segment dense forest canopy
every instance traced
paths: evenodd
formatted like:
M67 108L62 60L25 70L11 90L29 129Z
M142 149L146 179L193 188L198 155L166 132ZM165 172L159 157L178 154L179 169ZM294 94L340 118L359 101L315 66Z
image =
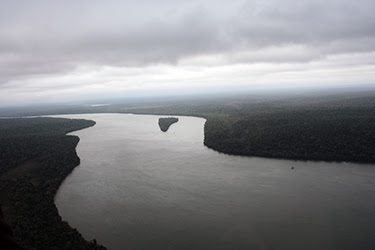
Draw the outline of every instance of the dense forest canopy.
M76 154L75 148L79 140L77 136L66 136L67 132L86 128L94 125L95 121L52 118L15 118L13 119L0 119L0 201L6 222L10 224L14 232L14 240L20 245L29 249L99 249L103 247L97 245L95 241L87 242L77 230L73 229L65 222L61 218L54 203L54 196L63 180L79 163L79 159Z
M159 119L158 123L161 130L161 131L166 132L172 124L176 123L178 122L178 118L172 117L169 117L165 118L159 118Z
M292 97L288 96L278 97L242 96L211 100L202 100L188 105L184 103L152 108L133 108L128 110L134 113L175 114L200 116L207 119L204 130L204 144L218 151L230 154L278 158L310 160L369 162L375 162L375 110L375 92L356 93Z
M260 95L251 94L220 96L209 96L149 100L145 100L101 106L79 106L41 107L9 109L0 109L0 116L15 115L27 115L81 113L107 113L111 112L126 113L168 115L172 114L204 117L207 121L204 130L204 144L209 147L222 152L231 154L292 159L337 161L375 162L375 127L373 126L375 117L375 91L361 92L352 91L339 93L331 92L324 93L320 92L315 93Z

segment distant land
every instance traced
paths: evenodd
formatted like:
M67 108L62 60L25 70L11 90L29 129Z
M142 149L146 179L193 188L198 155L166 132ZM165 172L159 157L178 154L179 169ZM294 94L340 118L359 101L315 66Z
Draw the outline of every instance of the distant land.
M375 162L375 100L375 91L352 91L320 92L311 92L292 94L253 94L218 96L199 96L182 98L138 100L131 103L120 103L101 106L78 105L52 106L0 109L0 116L46 115L57 114L100 113L125 113L167 115L182 115L203 117L207 120L204 129L204 144L208 147L224 153L240 155L290 159L332 161Z
M169 117L167 118L159 118L158 123L161 130L161 131L166 132L172 124L176 123L178 122L178 118L173 117Z
M375 92L352 92L344 93L289 95L244 95L213 97L194 97L178 100L153 100L133 103L100 105L76 105L33 107L0 109L0 197L5 219L13 227L16 242L28 248L48 248L52 246L60 248L99 249L103 248L94 241L88 242L84 240L77 230L70 228L68 224L62 221L54 204L54 196L61 183L79 162L75 149L79 139L75 136L66 136L68 132L93 126L94 121L53 118L21 118L5 119L6 116L23 116L80 113L121 113L198 116L206 119L204 130L204 145L220 152L229 154L289 159L325 161L341 161L375 163ZM166 131L178 118L160 118L159 123L161 129Z

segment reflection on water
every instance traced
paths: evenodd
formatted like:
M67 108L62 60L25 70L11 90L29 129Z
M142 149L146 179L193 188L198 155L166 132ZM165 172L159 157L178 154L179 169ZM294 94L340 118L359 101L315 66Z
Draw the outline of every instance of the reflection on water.
M375 166L343 163L307 162L223 155L203 146L203 133L204 119L192 117L179 117L179 122L171 126L167 133L161 132L158 126L158 116L119 114L89 114L84 115L64 115L63 117L92 119L97 122L96 126L72 133L81 137L77 150L81 163L64 182L55 199L60 215L88 239L95 238L110 249L305 249L371 249L375 244Z

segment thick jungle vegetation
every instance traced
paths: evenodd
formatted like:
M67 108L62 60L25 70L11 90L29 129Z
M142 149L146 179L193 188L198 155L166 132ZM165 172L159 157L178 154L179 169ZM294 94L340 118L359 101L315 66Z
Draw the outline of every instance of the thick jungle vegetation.
M158 123L161 130L161 131L166 132L172 124L176 123L178 122L178 118L172 117L169 117L165 118L159 118L159 119Z
M346 92L325 92L290 94L251 94L218 96L209 96L147 100L143 100L97 107L85 105L78 106L41 107L9 109L0 109L0 116L81 113L105 113L109 112L168 115L186 115L203 117L207 120L204 129L204 144L209 147L221 152L230 154L279 158L310 160L369 162L375 162L375 100L375 91L357 91L351 90Z
M79 163L75 148L79 140L77 136L69 136L65 133L93 126L96 122L85 120L77 120L53 118L15 118L13 119L0 119L0 200L4 219L12 228L15 242L28 249L104 249L94 241L87 242L76 229L72 229L59 215L54 202L54 196L63 180Z
M241 96L183 102L171 104L166 103L153 108L148 107L144 108L138 107L127 109L133 113L174 114L199 116L207 119L204 129L204 145L223 153L252 156L292 159L334 161L369 162L375 163L375 92L366 93L326 94L311 96L311 95L295 97L287 96L276 97L248 96Z

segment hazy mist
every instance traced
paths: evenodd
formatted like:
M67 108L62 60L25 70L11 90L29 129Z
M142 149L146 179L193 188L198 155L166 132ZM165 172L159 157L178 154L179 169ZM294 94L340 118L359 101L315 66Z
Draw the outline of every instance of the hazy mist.
M94 98L121 98L143 96L173 95L295 87L326 87L370 85L374 83L375 71L375 2L370 0L354 1L350 0L308 1L293 0L281 1L272 0L234 1L97 1L14 1L6 0L0 2L0 105L6 106L33 103L72 101Z

